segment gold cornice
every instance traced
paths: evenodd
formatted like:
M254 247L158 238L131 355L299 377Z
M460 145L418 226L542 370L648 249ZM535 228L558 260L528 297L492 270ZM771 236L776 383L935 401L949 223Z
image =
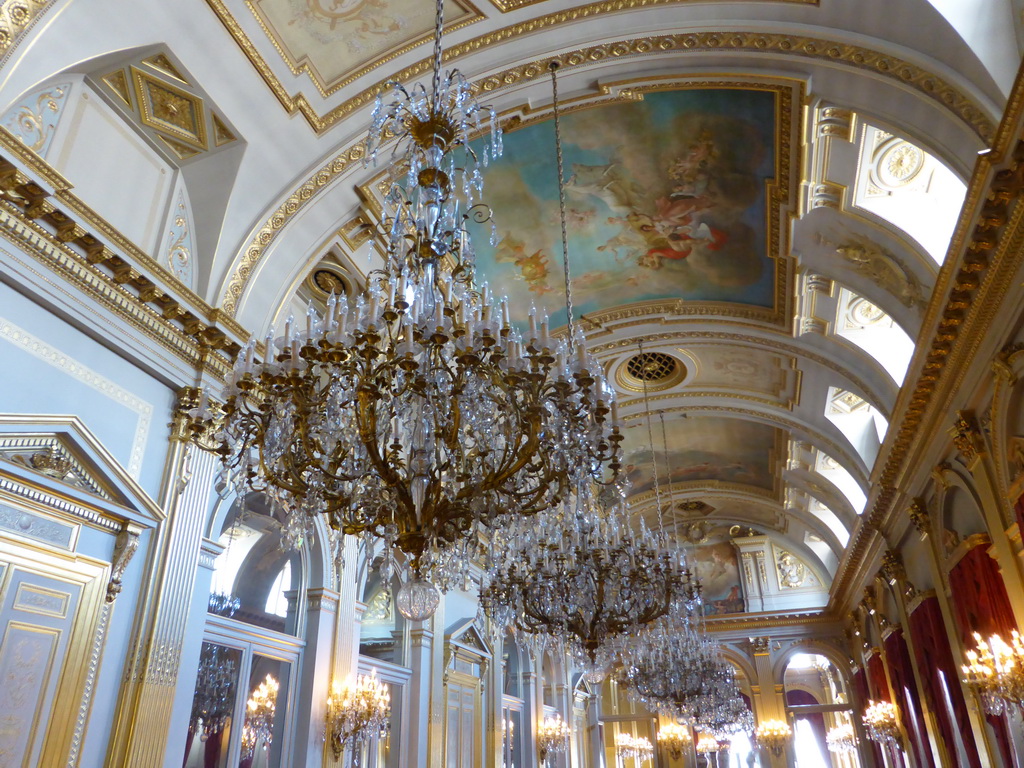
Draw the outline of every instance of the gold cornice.
M182 286L151 258L71 193L69 184L40 158L27 150L8 132L0 126L0 229L21 251L61 277L73 287L192 367L205 360L213 374L223 378L238 347L237 339L245 339L248 335L241 326ZM52 195L23 173L7 158L16 159L56 192ZM118 250L108 247L93 232L98 233ZM64 210L57 207L50 199L63 203ZM154 283L150 276L156 276L162 284ZM218 325L223 326L233 336L228 336Z
M56 4L55 0L22 0L18 2L0 2L0 65L6 62L16 48L22 41L29 30L39 21L41 16Z
M867 71L875 77L890 78L925 95L967 123L983 139L989 139L994 127L981 108L970 98L938 76L905 60L869 49L829 39L753 31L683 33L647 37L590 46L565 53L557 57L564 67L575 68L611 58L685 51L697 53L720 50L770 54L824 60ZM290 94L226 7L223 0L206 1L289 114L300 112L318 135L374 99L388 81L408 82L428 72L432 64L431 58L423 59L372 85L320 116L302 93ZM640 8L683 4L693 0L602 0L590 4L548 14L511 25L451 46L444 54L444 61L448 63L477 51L530 34L591 18ZM474 84L481 90L491 91L547 76L548 59L507 69Z
M960 218L928 308L911 373L904 384L893 412L901 418L893 422L879 456L874 487L879 489L864 514L835 579L834 601L841 607L851 601L864 574L866 551L899 512L897 488L910 469L909 461L943 429L950 403L970 367L982 340L1024 260L1024 206L1019 204L1024 185L1024 78L1019 72L1003 120L995 134L997 142L990 152L979 157L970 182Z
M838 629L840 622L835 616L827 612L806 612L788 615L768 614L741 614L729 615L721 618L713 616L705 617L705 625L709 631L719 633L740 630L791 628L799 629L834 624Z

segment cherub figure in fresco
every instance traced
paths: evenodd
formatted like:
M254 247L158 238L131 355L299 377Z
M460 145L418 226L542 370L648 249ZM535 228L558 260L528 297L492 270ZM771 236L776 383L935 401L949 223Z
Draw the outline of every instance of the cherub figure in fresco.
M719 157L719 153L714 144L713 135L705 129L689 147L686 155L675 160L668 170L670 179L677 182L671 196L690 198L703 197L707 192L710 181L710 168Z
M520 271L519 277L527 283L529 291L537 295L543 295L555 291L548 284L547 280L550 273L548 257L542 250L538 250L532 254L528 254L524 242L507 233L499 243L494 257L497 262L513 263Z

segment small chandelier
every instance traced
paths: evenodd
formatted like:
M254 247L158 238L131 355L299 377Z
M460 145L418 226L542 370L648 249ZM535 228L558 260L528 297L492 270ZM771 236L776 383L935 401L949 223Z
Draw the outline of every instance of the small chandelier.
M844 723L830 729L826 735L826 744L829 751L839 754L851 752L856 749L857 742L855 733L852 724L848 723Z
M620 433L613 421L614 396L599 365L573 337L553 339L546 320L531 313L525 334L512 326L508 304L475 283L474 258L468 225L490 220L490 208L476 201L483 187L479 166L501 151L500 130L492 110L479 105L459 72L441 73L443 0L437 0L432 84L407 90L396 83L397 101L377 106L370 134L371 159L385 136L398 136L391 158L390 221L383 269L370 272L363 292L352 301L331 295L322 318L311 307L303 328L289 318L282 335L272 330L265 342L265 360L257 363L255 340L245 346L225 384L223 407L209 408L205 398L190 412L193 440L218 454L237 492L263 491L287 513L284 540L295 546L313 534L313 522L322 512L336 531L380 537L387 544L385 570L394 571L396 550L405 553L418 599L395 601L400 613L407 602L419 611L409 619L427 617L438 602L429 582L444 587L467 575L475 536L504 518L532 514L556 504L586 481L604 481L617 475ZM468 140L486 116L492 129L489 150L478 157Z
M669 612L684 609L696 592L681 549L669 546L662 530L654 533L641 524L637 529L631 525L624 497L614 485L598 493L592 481L584 481L562 505L529 518L515 517L495 533L491 543L491 567L485 572L480 594L481 609L502 629L516 631L534 645L573 656L591 682L599 681L611 664L616 647L642 627ZM566 274L568 343L577 356L586 356L583 339L576 337L571 301L563 167L557 85L557 63L550 64L564 270Z
M1010 643L1006 643L999 634L993 634L986 642L979 633L974 633L976 649L966 651L967 664L962 665L964 682L977 690L987 714L998 716L1015 706L1024 708L1024 641L1015 629L1012 634Z
M564 752L567 748L570 728L560 715L556 714L545 718L538 726L537 735L537 744L541 763L545 763L556 754Z
M690 727L674 722L670 722L660 725L657 736L657 742L667 749L673 759L678 760L682 758L683 750L692 744L692 736Z
M719 741L716 736L709 734L700 734L696 744L696 752L710 757L711 754L715 754L725 749L725 744Z
M371 670L371 674L358 676L353 684L351 680L341 684L337 681L333 681L327 703L326 726L326 736L331 745L335 760L339 760L347 744L356 749L369 740L386 734L389 727L391 707L388 687L376 677L376 670Z
M650 740L644 737L635 737L628 733L622 733L616 734L615 745L617 755L622 759L634 759L639 764L654 757L654 747Z
M237 673L235 661L225 653L226 649L217 645L204 643L202 647L197 678L189 724L191 733L199 732L201 741L205 742L209 737L223 730L232 712L235 699L235 689Z
M892 703L887 701L869 701L869 705L863 714L863 721L869 738L883 745L898 744L900 735L897 707Z
M776 756L781 754L792 734L791 728L787 723L780 720L769 720L761 723L756 729L755 736L758 743L767 748Z
M242 733L242 749L245 756L252 759L257 747L261 746L264 751L268 750L272 744L277 695L279 690L279 682L269 673L255 690L247 701Z

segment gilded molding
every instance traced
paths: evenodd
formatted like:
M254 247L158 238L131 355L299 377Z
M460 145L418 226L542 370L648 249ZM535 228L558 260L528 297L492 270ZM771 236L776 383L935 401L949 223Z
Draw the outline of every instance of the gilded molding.
M27 500L52 510L56 510L111 532L120 530L121 522L108 517L95 510L56 496L24 484L14 479L0 475L0 491L4 491L14 497Z
M102 608L90 651L85 684L77 715L70 749L68 755L67 766L77 766L80 751L91 706L92 697L108 626L112 606L109 602L105 602Z
M40 17L55 4L55 0L13 0L0 3L0 66L6 61L34 24L39 21Z
M238 352L238 340L248 339L248 332L221 310L207 304L158 262L140 249L73 194L68 181L0 125L0 195L4 202L0 208L6 220L0 223L9 236L29 253L82 288L118 315L131 314L130 322L153 336L155 319L162 319L166 328L157 339L167 345L168 331L183 337L172 350L180 357L184 346L199 343L221 351L227 358ZM41 184L20 171L16 163L25 167ZM226 360L219 366L225 373L229 364ZM104 297L96 296L104 282ZM148 322L141 325L138 319L146 315Z
M111 566L111 571L106 592L106 603L112 603L123 588L122 580L125 571L139 545L140 529L133 525L126 522L118 533L115 543Z
M633 57L684 51L698 53L719 50L731 52L774 53L841 63L870 72L872 76L893 79L903 88L909 87L936 101L970 126L984 141L990 138L995 128L982 109L969 97L935 75L905 61L864 48L823 39L749 31L745 32L676 34L605 43L524 64L474 82L477 91L493 91L548 77L547 63L557 58L564 69L584 67L608 58ZM250 241L233 272L220 303L225 312L232 316L257 263L289 219L353 162L363 157L365 146L357 142L323 165L282 203ZM662 0L608 0L560 12L511 26L453 46L444 54L447 62L496 43L583 18L657 4ZM385 82L378 82L319 118L302 95L292 98L270 86L289 112L300 111L319 134L358 109L370 104L383 89ZM425 59L394 74L389 80L407 82L430 71L430 59ZM258 55L250 43L245 55L260 69L253 57Z

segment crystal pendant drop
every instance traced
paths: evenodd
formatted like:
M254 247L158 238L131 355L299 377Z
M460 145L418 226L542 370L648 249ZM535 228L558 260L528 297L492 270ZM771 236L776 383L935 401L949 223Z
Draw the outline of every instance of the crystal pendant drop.
M396 607L400 614L409 621L423 621L431 617L439 604L440 596L435 586L429 581L422 579L413 579L402 584L396 595Z

